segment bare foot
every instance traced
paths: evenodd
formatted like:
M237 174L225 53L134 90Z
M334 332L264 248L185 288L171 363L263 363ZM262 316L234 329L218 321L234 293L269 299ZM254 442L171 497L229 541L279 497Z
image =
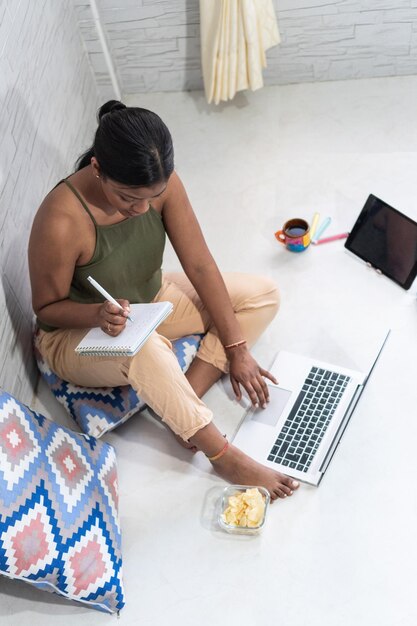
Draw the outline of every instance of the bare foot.
M284 498L293 494L293 491L299 487L299 482L283 474L277 472L257 462L253 459L234 446L230 444L228 450L222 457L217 460L212 462L214 469L224 478L233 483L245 485L256 485L265 487L269 491L272 500L279 498Z

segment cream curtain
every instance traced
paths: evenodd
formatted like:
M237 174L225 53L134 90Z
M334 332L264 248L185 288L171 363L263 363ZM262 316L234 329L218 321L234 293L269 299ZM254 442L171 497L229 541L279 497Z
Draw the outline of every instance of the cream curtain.
M263 86L262 68L266 67L266 50L280 42L280 38L272 0L200 0L201 54L204 83L207 100L216 104L223 100L232 99L237 91L247 89L256 90Z

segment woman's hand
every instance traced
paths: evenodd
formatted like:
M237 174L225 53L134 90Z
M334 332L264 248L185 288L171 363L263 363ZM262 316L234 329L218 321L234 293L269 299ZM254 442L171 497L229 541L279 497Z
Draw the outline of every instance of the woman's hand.
M117 301L123 308L123 312L115 305L107 301L103 303L98 312L99 320L98 326L107 334L113 337L118 336L124 329L130 309L129 301L122 299L118 299Z
M264 379L267 378L275 384L279 383L272 374L260 367L244 345L226 351L229 361L229 369L231 384L237 400L240 401L242 397L241 386L246 390L254 407L260 406L264 408L269 400L269 391Z

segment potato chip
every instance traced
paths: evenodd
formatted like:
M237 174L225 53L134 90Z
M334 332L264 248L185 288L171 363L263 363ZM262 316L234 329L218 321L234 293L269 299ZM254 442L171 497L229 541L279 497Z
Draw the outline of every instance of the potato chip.
M261 524L265 513L265 500L260 491L256 488L250 488L242 492L238 492L228 498L228 506L222 514L223 521L230 525L255 528Z

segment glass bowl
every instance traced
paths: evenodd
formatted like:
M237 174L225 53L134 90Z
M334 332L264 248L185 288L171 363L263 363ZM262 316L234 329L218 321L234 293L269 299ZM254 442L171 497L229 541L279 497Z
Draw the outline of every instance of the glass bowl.
M224 489L221 497L219 503L217 520L220 528L229 533L234 534L256 535L261 531L265 524L268 509L270 501L270 494L264 487L244 485L230 485ZM240 526L227 523L223 518L223 514L229 505L229 497L244 492L248 489L253 489L255 488L262 494L265 503L265 507L263 516L259 523L256 527Z

